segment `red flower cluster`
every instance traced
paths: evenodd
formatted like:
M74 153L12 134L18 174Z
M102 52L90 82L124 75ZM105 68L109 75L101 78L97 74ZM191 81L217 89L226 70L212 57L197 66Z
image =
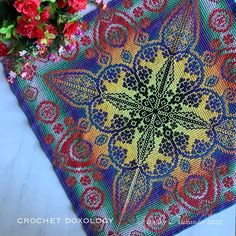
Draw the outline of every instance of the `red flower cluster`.
M70 13L72 14L85 9L88 3L88 1L86 0L68 0L69 12Z
M57 32L56 28L50 23L50 19L52 15L52 11L50 5L42 7L40 4L40 0L15 0L14 5L15 9L22 15L17 18L17 23L16 32L20 35L26 37L30 39L36 39L38 44L43 45L49 46L56 37L57 33L64 33L65 38L72 39L74 35L78 33L79 25L78 21L71 22L65 20L63 32ZM56 8L65 8L65 11L69 13L69 14L73 14L81 10L85 9L88 3L88 0L57 0L55 4L56 4Z
M55 39L57 32L55 28L52 24L46 22L50 19L51 14L50 12L51 10L49 6L48 6L41 10L40 7L40 0L25 0L27 1L20 0L16 0L14 4L14 6L19 13L22 13L22 16L21 16L17 19L17 23L16 32L20 35L24 36L30 39L37 39L37 43L45 45L50 45L53 39Z
M44 55L46 51L51 51L51 46L55 52L55 48L66 48L68 45L70 49L76 35L80 35L87 30L88 30L89 26L87 22L78 22L79 16L80 15L74 14L86 8L86 7L90 0L53 0L55 1L47 0L42 1L40 0L15 0L11 1L0 1L0 7L16 11L16 13L11 16L11 19L4 21L0 19L1 36L0 47L0 57L6 56L9 54L31 57L40 56ZM16 41L17 46L10 50L5 43L11 40ZM60 52L56 56L50 55L50 59L59 60ZM85 38L84 39L83 44L87 46L90 42ZM18 54L21 49L27 52L24 55ZM37 50L30 46L36 46ZM92 51L89 56L93 57ZM25 76L26 72L22 74ZM21 73L19 70L17 73Z
M48 5L48 7L44 8L45 9L41 11L40 16L41 21L44 22L48 21L51 15L50 14L51 9Z
M79 25L78 21L74 21L76 22L70 22L65 24L64 31L64 35L66 38L71 39L78 31Z
M40 5L40 0L16 0L14 4L14 6L18 12L29 17L33 17L37 16L38 12L38 8Z
M0 57L8 56L7 55L9 50L8 49L7 45L1 42L0 43Z
M68 13L73 14L81 10L84 10L86 7L88 3L88 0L58 0L56 1L59 8L63 8L68 7L69 9Z
M36 20L32 18L32 19L25 15L24 15L18 19L17 22L18 24L16 29L18 34L25 36L31 39L35 38L39 38L43 37L44 34L43 31L38 28L39 23L40 22Z

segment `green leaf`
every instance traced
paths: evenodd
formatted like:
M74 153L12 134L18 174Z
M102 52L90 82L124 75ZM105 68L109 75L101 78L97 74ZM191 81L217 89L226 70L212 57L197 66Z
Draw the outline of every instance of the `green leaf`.
M7 40L11 38L11 34L12 33L8 32L5 37L6 37Z
M66 16L62 15L59 14L57 20L57 24L59 25L65 23L67 20Z
M19 39L19 35L17 34L16 29L13 29L12 35L17 39Z
M7 32L7 28L1 28L0 31L1 34L6 34Z
M50 7L51 10L50 11L52 17L54 15L57 8L57 5L55 1L53 2L51 2L49 3Z
M46 39L42 39L41 42L41 44L47 44L47 40Z
M7 28L8 24L8 20L4 20L3 23L3 28Z
M10 49L8 53L9 55L13 53L15 49L14 47Z
M55 35L53 34L49 34L51 33L45 35L48 37L46 38L51 39L55 39Z
M7 29L9 31L14 28L14 25L12 24L8 26Z
M79 13L75 14L68 22L73 22L78 20L83 16Z

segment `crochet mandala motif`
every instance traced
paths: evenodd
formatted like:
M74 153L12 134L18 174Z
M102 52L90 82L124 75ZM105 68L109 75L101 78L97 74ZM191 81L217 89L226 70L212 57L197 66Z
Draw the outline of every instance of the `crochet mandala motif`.
M94 12L84 17L90 27L79 40L73 55L64 52L63 60L59 62L40 61L32 62L30 69L32 77L25 79L19 78L12 86L44 149L53 163L56 171L79 217L98 219L113 218L113 223L92 223L83 225L88 235L129 235L133 236L156 235L172 235L189 226L188 222L196 222L235 203L236 127L236 88L235 59L236 55L235 38L235 6L232 0L181 0L176 1L158 0L140 0L111 1L106 10Z

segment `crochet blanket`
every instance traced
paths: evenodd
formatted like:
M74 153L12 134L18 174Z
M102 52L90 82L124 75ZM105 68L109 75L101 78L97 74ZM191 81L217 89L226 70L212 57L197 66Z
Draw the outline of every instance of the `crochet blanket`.
M233 0L114 0L108 4L106 9L96 10L83 18L85 33L78 38L76 48L71 52L64 50L60 61L52 62L48 58L27 62L24 68L28 76L22 78L18 78L11 86L31 125L72 203L77 215L81 218L87 235L132 236L157 235L173 235L201 220L234 204L236 193L236 63L236 32L235 17L236 7ZM8 74L12 60L5 59L5 69Z

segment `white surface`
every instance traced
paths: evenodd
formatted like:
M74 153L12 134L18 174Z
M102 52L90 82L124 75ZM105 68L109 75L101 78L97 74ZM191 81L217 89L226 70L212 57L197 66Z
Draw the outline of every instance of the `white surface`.
M50 162L42 150L36 137L28 124L26 116L20 108L14 95L3 77L2 66L0 63L0 157L1 160L0 165L0 236L64 236L84 236L82 229L80 224L65 224L63 219L70 218L76 218L71 205L54 171ZM59 218L63 218L60 224L18 224L17 219L22 217L33 218L46 218L50 217Z

